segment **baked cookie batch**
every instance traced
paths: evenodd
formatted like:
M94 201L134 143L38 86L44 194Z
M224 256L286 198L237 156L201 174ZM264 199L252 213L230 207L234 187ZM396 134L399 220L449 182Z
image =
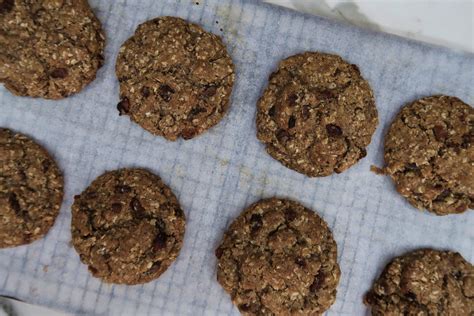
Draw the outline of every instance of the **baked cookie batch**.
M215 253L217 260L217 279L243 315L321 315L334 303L341 272L337 260L337 245L326 222L313 211L293 200L270 198L254 203L242 212L229 227ZM257 136L271 156L287 167L310 177L320 177L343 172L366 156L367 148L378 124L378 117L373 92L358 67L335 55L318 52L306 52L284 59L270 76L267 86L257 104ZM234 65L220 36L204 31L200 26L175 17L161 17L142 23L120 49L116 63L116 73L120 86L119 115L125 115L151 133L171 141L196 137L218 123L228 110L235 77ZM183 243L186 218L176 197L158 176L144 169L129 168L106 172L95 180L80 194L75 196L72 208L72 244L92 275L106 282L132 285L148 282L159 277L177 258ZM93 80L102 64L105 40L101 25L86 0L3 0L0 5L0 82L14 95L58 99L77 93ZM398 192L415 207L440 215L462 213L474 207L474 108L455 97L447 96L429 96L404 106L392 123L385 139L385 166L381 172L392 177ZM456 252L423 249L406 253L390 262L364 298L373 315L474 315L474 267ZM25 135L1 127L0 132L0 249L30 243L44 236L55 222L63 199L63 176L55 161L42 147Z

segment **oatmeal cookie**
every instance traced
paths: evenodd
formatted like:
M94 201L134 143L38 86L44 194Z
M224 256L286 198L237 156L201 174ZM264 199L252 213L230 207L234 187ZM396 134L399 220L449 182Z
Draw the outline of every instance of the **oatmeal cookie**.
M407 105L401 110L392 123L385 139L385 160L386 166L383 170L394 180L398 192L408 200L415 208L425 209L437 215L443 215L461 213L474 206L474 109L456 97L444 96L433 96L423 98Z
M330 230L324 220L310 210L298 203L290 200L272 198L260 201L247 208L230 226L216 252L218 260L217 273L217 280L230 295L234 303L244 315L320 315L334 303L336 296L336 289L340 276L340 270L337 261L337 247Z
M26 136L0 127L0 248L12 247L30 243L43 237L53 225L61 207L63 196L63 179L62 174L54 160L45 149Z
M135 122L154 135L159 135L173 141L179 138L190 139L202 133L219 122L227 111L235 76L233 63L220 37L205 31L200 26L175 17L160 17L139 25L134 35L122 45L116 63L116 72L120 85L120 101L117 107L121 115L127 115Z
M40 97L47 99L61 99L80 91L88 84L95 79L97 71L103 64L104 45L105 41L101 25L86 0L0 0L0 80L11 93L20 96Z
M278 69L271 74L268 86L257 104L257 138L265 144L268 153L287 167L311 177L320 177L342 172L350 167L366 155L366 148L369 144L378 123L378 116L373 93L368 83L361 75L357 66L348 63L338 56L315 52L308 52L292 56L280 62Z
M468 316L474 314L474 267L462 257L459 253L427 249L414 251L393 259L386 267L364 299L364 303L370 307L372 315L390 315L394 316L413 315L433 316L450 315Z
M133 284L145 283L157 278L166 270L177 257L182 246L185 228L185 216L175 196L159 177L143 169L122 169L108 172L99 177L82 193L75 197L72 209L72 242L83 263L87 264L92 275L110 283Z

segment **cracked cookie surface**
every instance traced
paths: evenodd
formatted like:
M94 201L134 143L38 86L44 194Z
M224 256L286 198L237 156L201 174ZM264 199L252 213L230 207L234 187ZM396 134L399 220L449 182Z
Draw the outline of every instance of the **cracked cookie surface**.
M272 198L259 201L246 209L230 226L225 234L222 242L216 250L218 260L217 273L217 280L230 295L234 303L243 315L320 315L334 303L340 275L340 271L337 261L337 247L331 232L324 220L310 210L298 203L290 200Z
M278 69L270 75L268 86L257 104L257 138L266 145L266 151L274 158L287 167L311 177L320 177L342 172L366 156L366 148L369 144L378 123L378 116L373 93L368 83L361 75L357 66L348 63L338 56L315 52L308 52L292 56L280 62Z
M11 93L21 96L39 97L49 99L61 99L78 92L95 79L98 69L102 66L104 45L105 41L100 22L95 16L86 0L2 0L0 4L0 80Z
M177 257L183 242L185 227L185 216L175 196L159 177L143 169L121 169L107 172L99 177L82 193L75 197L72 209L72 242L80 257L81 261L87 265L92 275L110 283L135 284L145 283L157 278L166 270Z
M411 252L396 258L386 266L384 270L364 299L364 303L370 307L372 315L390 315L394 316L411 315L430 316L453 315L474 315L474 267L462 257L459 253L426 249Z
M444 96L433 96L420 99L404 107L393 121L385 138L385 160L386 166L383 170L394 180L398 192L408 200L415 208L425 209L438 215L461 213L474 206L474 109L456 97Z
M173 141L179 138L190 139L200 134L220 121L229 107L229 101L235 77L233 63L220 37L205 31L199 26L176 17L160 17L139 25L134 35L122 45L116 63L116 72L120 85L120 101L117 107L121 115L127 115L135 122L151 133Z
M59 212L63 196L63 178L61 172L55 162L45 149L26 136L0 127L0 248L12 247L30 243L44 236L53 225Z

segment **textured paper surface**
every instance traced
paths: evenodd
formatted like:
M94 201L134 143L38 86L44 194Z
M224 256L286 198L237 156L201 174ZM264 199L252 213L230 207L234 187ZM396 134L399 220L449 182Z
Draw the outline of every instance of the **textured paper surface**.
M337 299L327 315L365 315L362 296L390 258L415 248L432 247L459 251L470 262L474 261L474 215L472 211L462 215L439 217L416 211L396 193L390 179L369 172L370 164L382 165L383 137L392 118L405 103L420 97L433 94L455 95L472 105L474 101L474 56L414 42L384 34L367 31L252 1L210 0L206 1L170 0L92 0L92 5L103 23L107 36L106 62L97 79L80 94L58 102L15 97L0 87L0 125L31 135L48 149L57 160L65 175L65 198L57 222L46 238L30 245L0 251L0 295L13 296L29 302L62 309L75 314L128 315L238 315L238 311L216 281L214 251L228 225L246 206L264 197L276 196L292 198L317 211L331 227L338 245L338 256L342 271ZM367 157L343 174L312 180L288 169L269 157L255 135L255 104L267 82L267 78L280 59L307 50L336 53L359 67L374 89L381 122L369 147ZM171 142L151 135L125 117L119 117L116 108L118 100L118 84L114 72L115 59L120 44L131 35L138 24L160 15L175 15L202 24L205 29L222 35L236 64L237 76L230 112L219 125L194 140ZM70 244L70 209L73 195L79 193L95 178L107 170L132 166L145 167L159 174L177 195L188 218L184 245L179 258L161 278L148 284L128 287L103 284L91 276Z

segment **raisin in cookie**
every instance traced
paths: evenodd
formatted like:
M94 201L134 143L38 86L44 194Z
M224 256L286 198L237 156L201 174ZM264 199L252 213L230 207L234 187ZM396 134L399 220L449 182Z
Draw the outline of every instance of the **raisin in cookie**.
M338 56L314 52L308 52L292 56L280 62L277 71L271 74L268 87L258 102L257 125L257 136L265 145L268 153L287 167L312 177L328 176L334 172L339 173L350 167L366 155L366 148L369 144L378 123L378 116L372 91L368 83L361 75L357 66L349 64Z
M386 166L384 170L393 180L399 193L403 196L414 206L420 209L426 209L438 215L444 215L463 212L474 206L474 109L457 98L446 96L433 96L423 98L405 106L399 113L393 121L385 139L385 160Z
M145 283L157 278L166 270L177 257L182 246L185 228L185 216L175 196L159 177L143 169L121 169L107 172L96 179L82 194L75 197L72 209L72 242L80 257L81 261L89 266L89 270L93 275L109 283L136 284Z
M320 315L334 303L340 275L340 271L337 261L337 246L325 221L309 209L294 201L273 198L259 201L247 208L230 226L216 252L218 260L217 273L217 280L230 295L234 303L244 315Z
M162 136L169 140L175 140L180 137L187 139L195 137L219 122L227 110L235 76L233 63L220 37L205 31L197 25L175 17L162 17L151 20L139 25L134 35L122 45L116 62L116 74L120 83L120 102L117 107L121 114L125 114L152 134Z
M59 212L63 197L63 178L61 172L55 162L45 149L26 136L0 127L0 248L12 247L30 243L44 236L53 225Z
M426 250L417 250L396 258L387 266L364 299L364 303L371 308L372 315L390 315L394 316L413 315L460 315L470 316L474 314L474 267L458 253L448 251Z
M0 80L11 93L21 96L39 97L49 99L61 99L78 92L95 79L97 71L103 64L104 38L100 22L95 16L86 0L0 0Z

